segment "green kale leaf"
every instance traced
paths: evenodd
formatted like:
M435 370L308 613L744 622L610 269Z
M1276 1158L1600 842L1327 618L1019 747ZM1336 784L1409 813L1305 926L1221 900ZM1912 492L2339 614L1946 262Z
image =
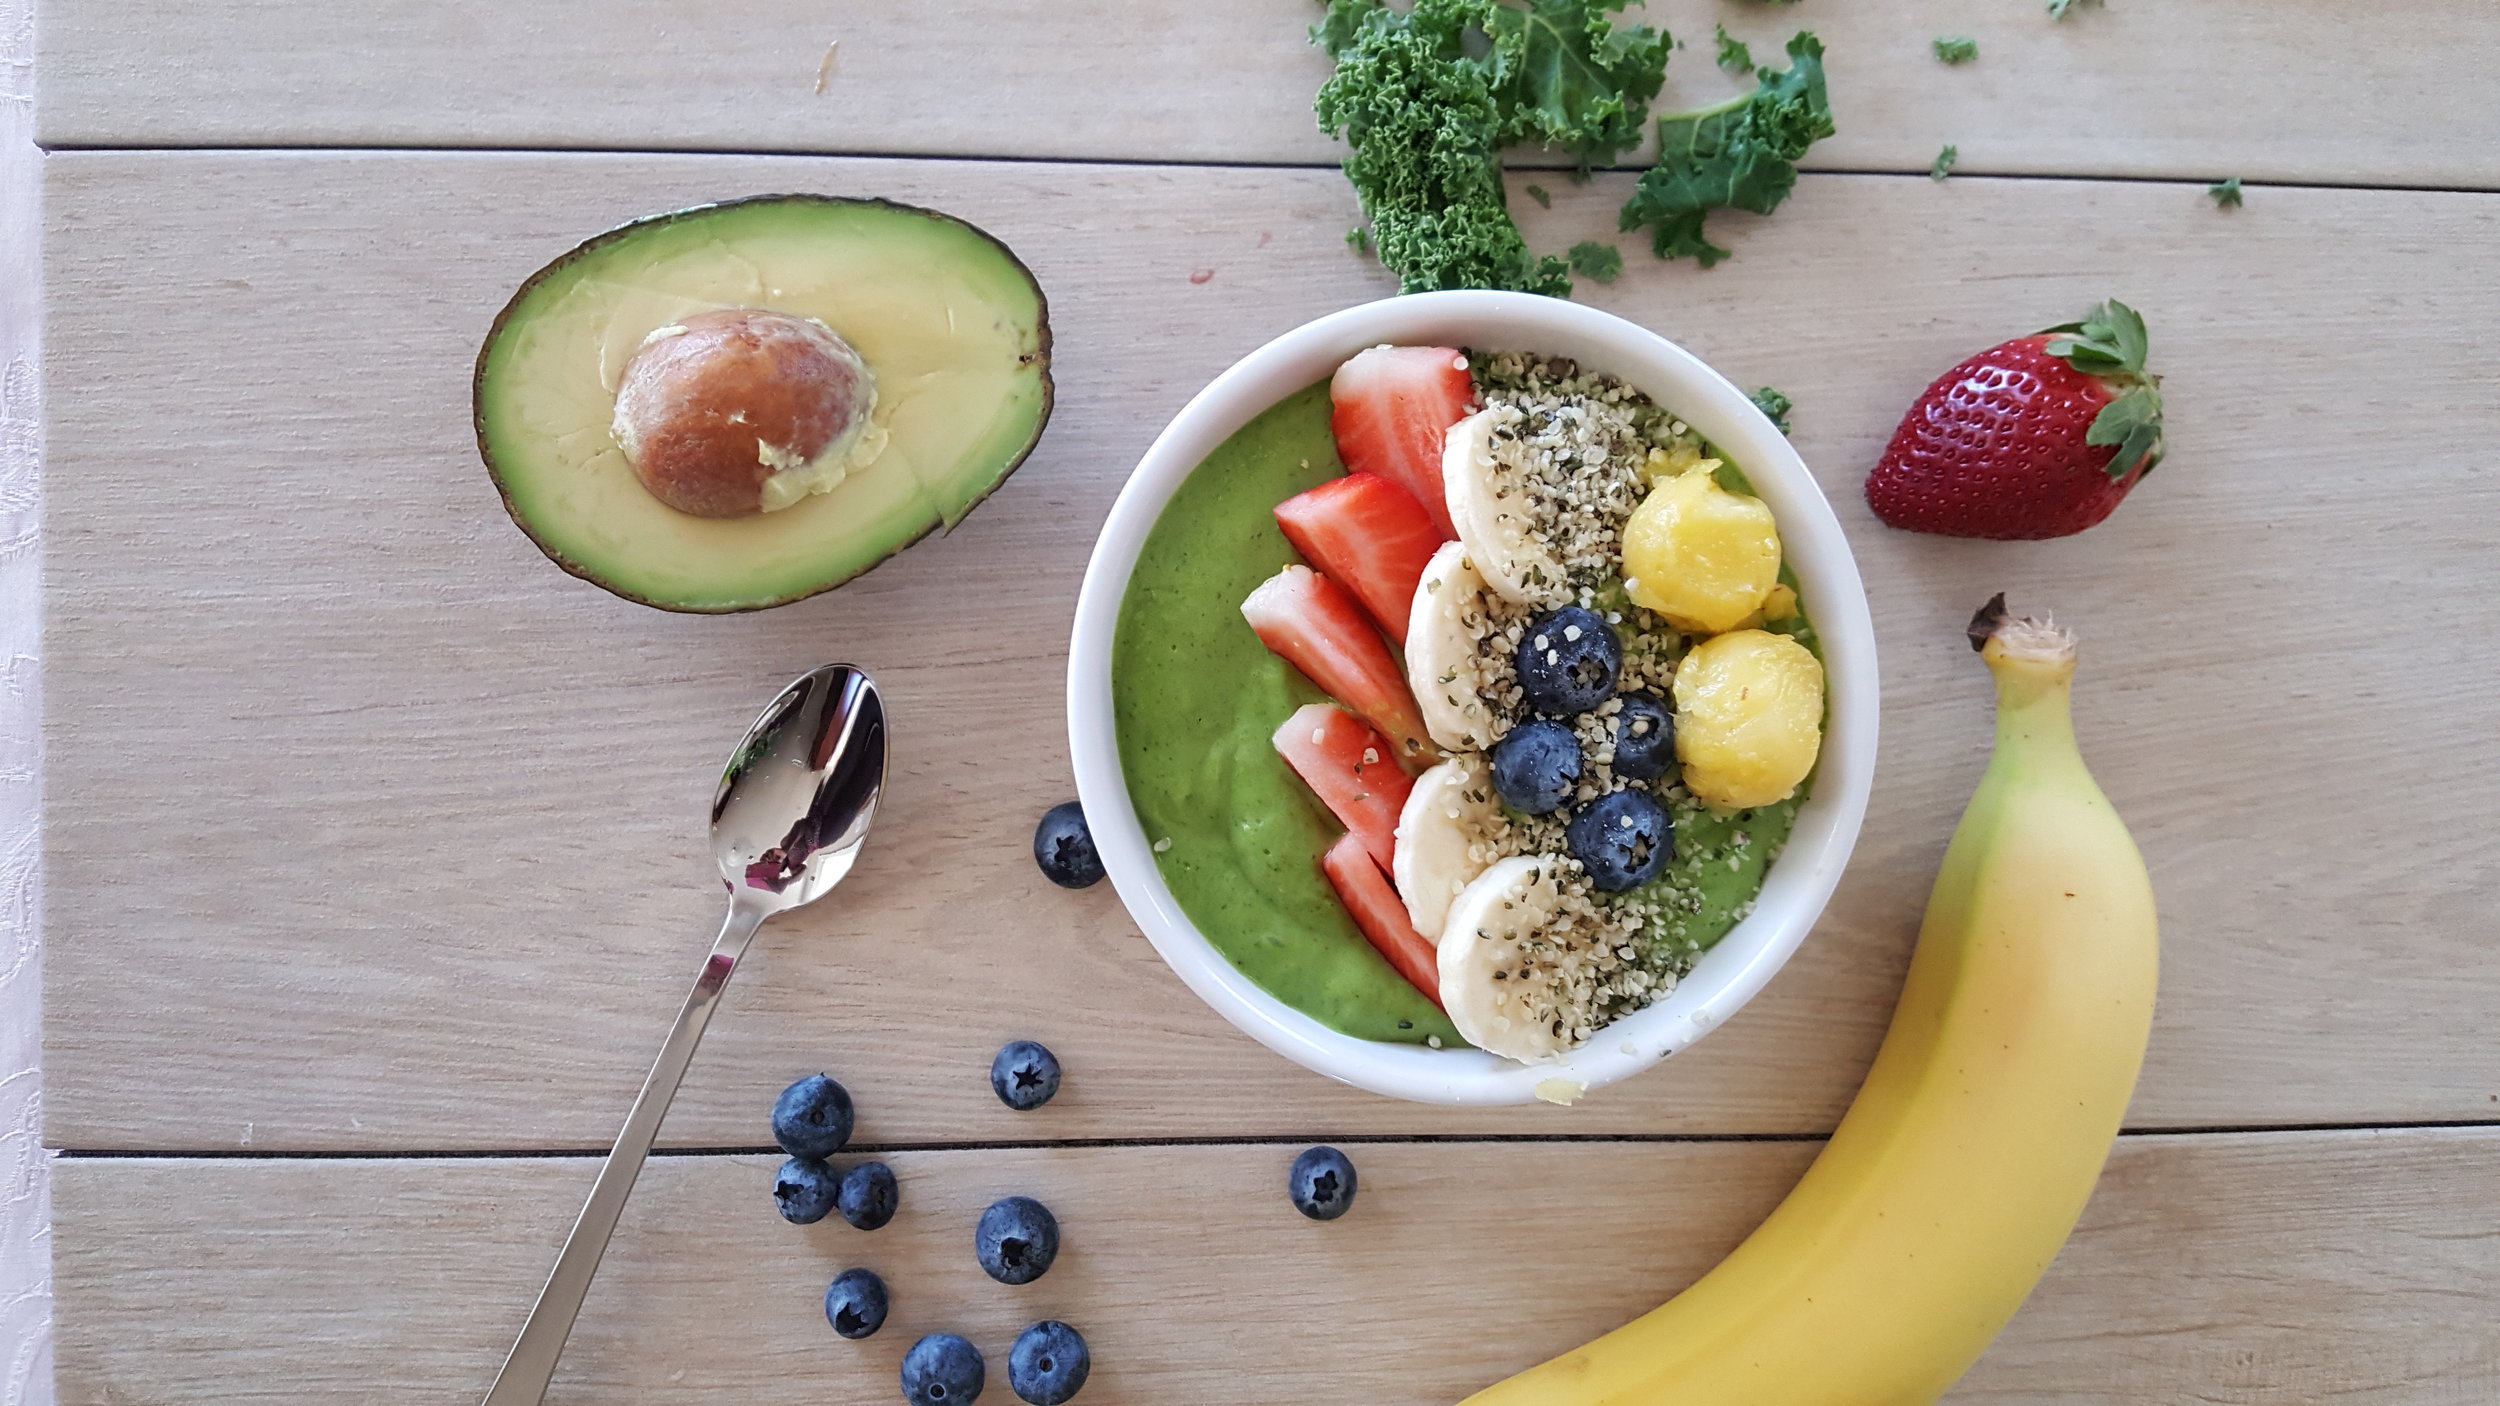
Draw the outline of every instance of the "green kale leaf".
M1647 25L1615 26L1608 17L1628 0L1417 0L1407 9L1392 9L1382 0L1325 0L1325 12L1310 34L1337 64L1314 103L1320 128L1349 143L1342 166L1357 192L1381 262L1400 276L1402 291L1484 286L1567 296L1570 279L1563 259L1531 256L1507 209L1499 150L1530 141L1568 151L1585 169L1638 143L1650 103L1662 84L1670 40Z
M1788 417L1794 403L1788 396L1770 386L1764 386L1751 393L1749 398L1784 436L1790 432L1791 428Z
M1573 246L1568 252L1569 266L1573 272L1602 284L1611 283L1622 272L1623 260L1620 250L1611 244L1594 241L1584 241Z
M1718 67L1750 76L1757 69L1747 44L1729 35L1724 26L1720 25L1716 28L1717 54Z
M1967 37L1937 37L1932 44L1934 53L1939 60L1949 65L1957 65L1974 60L1979 55L1975 39Z
M1729 253L1704 238L1704 220L1710 209L1731 208L1767 215L1777 208L1795 185L1797 163L1814 141L1834 133L1822 65L1823 46L1811 32L1799 32L1786 47L1791 66L1781 72L1761 71L1754 91L1715 106L1660 118L1661 151L1657 164L1645 172L1618 217L1621 230L1650 227L1654 251L1663 259L1693 255L1705 269Z
M2243 204L2241 180L2237 177L2233 177L2208 187L2208 194L2215 202L2218 209L2240 208Z
M1944 145L1931 165L1929 173L1931 179L1941 182L1947 178L1958 157L1958 146L1951 144Z

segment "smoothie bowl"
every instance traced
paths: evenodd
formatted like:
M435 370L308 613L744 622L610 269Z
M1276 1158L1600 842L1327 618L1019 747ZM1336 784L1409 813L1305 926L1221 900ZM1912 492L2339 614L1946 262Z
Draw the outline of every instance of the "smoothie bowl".
M1071 647L1069 713L1076 782L1109 876L1155 948L1200 997L1254 1037L1310 1068L1381 1094L1438 1103L1568 1102L1678 1051L1734 1013L1795 950L1829 898L1856 837L1871 780L1878 706L1872 632L1862 585L1836 518L1789 443L1733 385L1672 343L1611 314L1531 294L1453 292L1403 296L1315 320L1248 355L1192 400L1151 447L1114 505L1086 572Z

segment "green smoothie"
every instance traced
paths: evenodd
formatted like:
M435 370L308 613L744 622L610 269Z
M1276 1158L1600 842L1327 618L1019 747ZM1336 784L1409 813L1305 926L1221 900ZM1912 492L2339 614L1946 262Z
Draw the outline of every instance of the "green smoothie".
M1240 615L1239 602L1283 565L1300 561L1271 516L1275 504L1344 471L1330 438L1328 386L1324 382L1289 397L1256 418L1209 455L1181 485L1147 537L1123 600L1113 648L1113 705L1121 759L1130 794L1167 886L1198 929L1227 960L1281 1001L1348 1035L1385 1041L1463 1043L1445 1017L1374 950L1347 915L1316 861L1343 829L1276 753L1269 738L1292 711L1325 695L1264 647Z
M1331 436L1327 383L1291 395L1249 423L1208 456L1179 487L1146 538L1122 603L1112 652L1114 724L1127 786L1166 885L1198 929L1229 962L1281 1001L1350 1036L1396 1042L1464 1044L1446 1018L1373 949L1346 913L1317 863L1343 829L1277 754L1269 739L1294 709L1326 696L1264 647L1240 615L1240 601L1282 566L1300 560L1275 523L1274 505L1344 471ZM1685 800L1673 804L1678 854L1662 875L1634 895L1657 902L1664 914L1647 939L1679 971L1744 917L1791 826L1803 789L1790 801L1721 818ZM1773 627L1814 645L1811 627L1801 618Z

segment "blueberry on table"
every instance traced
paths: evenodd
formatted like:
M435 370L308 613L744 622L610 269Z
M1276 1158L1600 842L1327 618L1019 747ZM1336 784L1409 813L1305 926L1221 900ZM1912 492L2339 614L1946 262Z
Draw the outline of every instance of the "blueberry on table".
M1570 717L1589 711L1614 694L1622 661L1621 642L1602 616L1586 607L1571 605L1558 608L1530 622L1523 633L1516 658L1518 678L1524 698L1535 712L1554 717Z
M827 1320L841 1338L856 1340L873 1336L885 1323L889 1307L888 1291L880 1276L866 1268L853 1268L843 1272L832 1280L825 1294L824 1307Z
M775 1141L794 1158L825 1158L840 1150L850 1138L854 1119L853 1103L843 1086L821 1072L801 1079L788 1086L776 1100L771 1120Z
M784 1219L796 1224L811 1224L822 1219L832 1211L837 1203L840 1178L826 1162L815 1158L793 1157L783 1164L776 1178L773 1192L779 1212Z
M1064 888L1077 889L1088 887L1104 878L1105 872L1080 802L1070 801L1050 808L1037 826L1033 844L1036 862L1050 881Z
M1041 1203L1029 1197L1013 1196L998 1200L984 1211L976 1226L974 1241L977 1261L992 1278L1007 1285L1022 1285L1038 1279L1051 1267L1059 1247L1059 1229L1054 1215Z
M1494 787L1504 803L1525 814L1540 815L1559 809L1568 801L1582 774L1582 759L1578 741L1570 726L1547 719L1534 719L1517 726L1495 743L1490 755Z
M956 1334L925 1335L908 1350L901 1363L900 1380L905 1399L915 1406L963 1406L976 1400L985 1384L985 1368L981 1354L970 1342Z
M1647 791L1635 788L1613 792L1586 805L1570 822L1565 833L1571 854L1586 868L1594 886L1601 891L1620 892L1654 880L1674 854L1673 824L1664 806Z
M898 1185L892 1170L882 1162L871 1161L857 1164L840 1177L837 1196L837 1210L847 1223L860 1230L876 1230L891 1221L898 1207Z
M1060 1406L1075 1396L1085 1383L1090 1372L1090 1352L1080 1332L1057 1320L1042 1320L1025 1329L1012 1346L1009 1359L1009 1381L1014 1394L1031 1406Z
M1294 1161L1288 1175L1288 1193L1294 1207L1306 1217L1316 1220L1332 1220L1345 1214L1357 1192L1357 1176L1353 1164L1340 1150L1329 1146L1316 1146L1303 1151Z
M1061 1075L1059 1063L1048 1048L1031 1040L1016 1040L1002 1047L995 1056L990 1071L990 1083L1001 1101L1016 1111L1030 1111L1049 1101L1058 1089Z
M1617 775L1631 781L1650 782L1665 776L1675 762L1673 715L1664 701L1647 692L1629 692L1622 695L1622 706L1616 717L1616 735L1612 768Z

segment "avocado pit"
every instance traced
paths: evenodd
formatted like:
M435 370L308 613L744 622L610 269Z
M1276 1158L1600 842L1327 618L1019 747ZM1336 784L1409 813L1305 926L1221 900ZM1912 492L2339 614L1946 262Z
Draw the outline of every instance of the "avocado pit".
M738 518L783 508L834 487L883 447L883 437L870 422L876 396L874 377L856 350L819 320L742 307L698 313L651 332L628 361L619 380L611 432L639 481L654 497L677 511L705 518Z

